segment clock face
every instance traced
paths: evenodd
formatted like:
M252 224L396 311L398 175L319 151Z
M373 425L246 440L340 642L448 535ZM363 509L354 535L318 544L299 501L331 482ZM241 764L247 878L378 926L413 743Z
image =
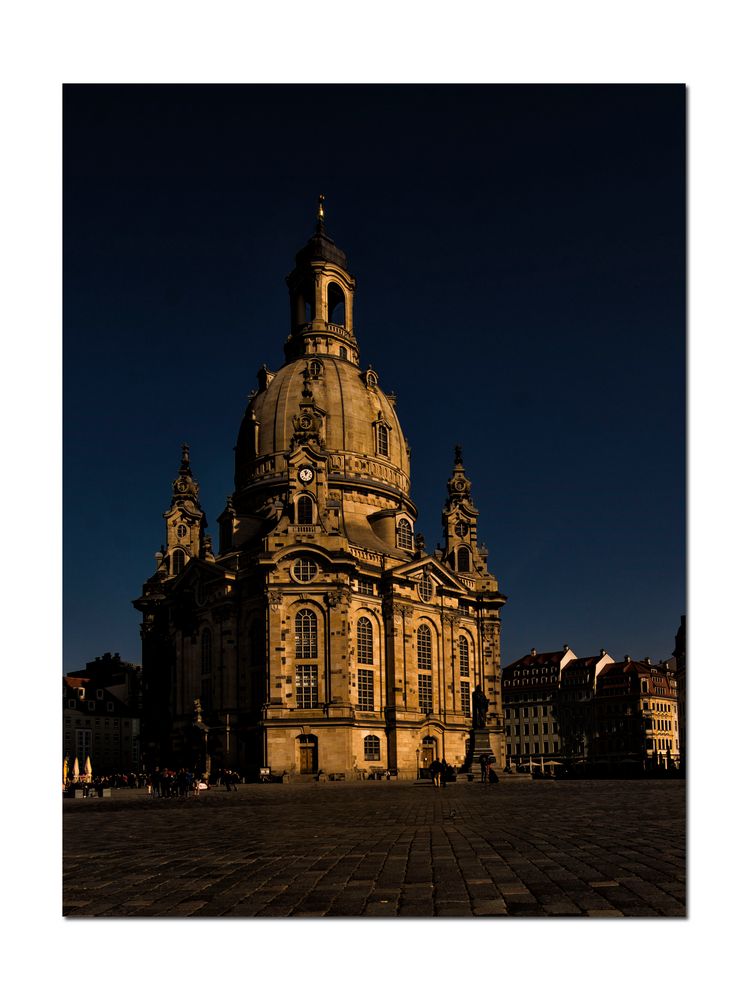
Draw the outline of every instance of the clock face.
M314 476L314 471L308 467L304 467L299 470L298 476L300 481L304 483L310 483Z
M187 484L183 481L180 481L177 485L177 490L180 492L185 492L187 488Z
M463 491L465 489L465 485L464 481L458 480L454 485L455 489L459 491Z

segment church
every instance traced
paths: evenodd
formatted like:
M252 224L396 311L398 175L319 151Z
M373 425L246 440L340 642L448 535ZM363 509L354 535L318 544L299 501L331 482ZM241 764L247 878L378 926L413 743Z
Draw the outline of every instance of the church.
M321 198L315 232L298 254L289 277L290 325L279 370L261 369L237 435L234 490L218 519L219 543L214 553L187 445L183 446L155 571L134 603L141 615L144 700L143 745L146 766L233 769L253 781L262 772L292 780L319 776L353 779L382 773L413 780L439 758L462 770L474 769L478 753L488 752L502 768L505 752L500 676L501 609L506 599L488 568L486 549L478 543L478 514L460 448L456 448L442 516L443 541L434 554L426 554L410 489L410 449L397 415L395 397L382 390L376 370L362 369L354 324L355 281L345 255L327 233Z

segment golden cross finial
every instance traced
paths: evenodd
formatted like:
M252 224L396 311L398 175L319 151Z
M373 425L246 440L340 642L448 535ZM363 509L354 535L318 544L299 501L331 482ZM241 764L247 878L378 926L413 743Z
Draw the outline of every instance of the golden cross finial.
M324 221L324 206L325 196L322 194L319 195L318 219L320 222Z

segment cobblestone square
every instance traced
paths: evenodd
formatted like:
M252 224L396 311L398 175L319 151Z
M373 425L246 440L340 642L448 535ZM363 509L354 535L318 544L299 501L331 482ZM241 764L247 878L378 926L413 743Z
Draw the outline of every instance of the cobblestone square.
M528 781L505 779L495 786L459 782L438 790L425 783L377 782L239 786L235 793L213 788L196 799L149 800L143 791L114 792L110 799L64 801L63 913L67 916L222 916L455 917L686 916L685 783L681 781Z

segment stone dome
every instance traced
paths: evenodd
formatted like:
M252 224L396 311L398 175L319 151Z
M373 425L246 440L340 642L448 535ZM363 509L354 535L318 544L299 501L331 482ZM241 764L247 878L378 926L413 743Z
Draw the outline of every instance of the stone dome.
M285 472L285 456L295 448L301 411L315 414L319 424L319 435L330 458L331 474L365 485L367 480L378 488L407 497L410 491L410 471L409 450L391 398L380 389L376 373L370 370L363 372L351 362L332 355L304 355L288 363L276 373L260 371L260 391L250 399L240 430L236 450L236 489L240 491L259 483L267 484ZM387 455L382 454L380 433L386 435Z

